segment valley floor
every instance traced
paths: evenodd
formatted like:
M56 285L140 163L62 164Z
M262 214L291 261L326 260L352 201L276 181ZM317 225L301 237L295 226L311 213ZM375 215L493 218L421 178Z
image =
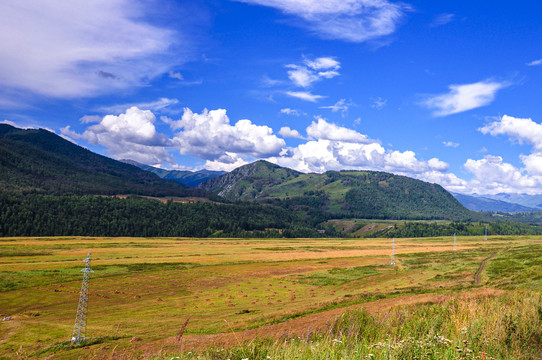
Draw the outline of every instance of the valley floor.
M455 252L452 238L396 239L396 266L390 265L391 239L212 239L158 238L0 238L0 317L7 320L0 322L0 358L104 359L115 358L175 358L243 359L290 358L324 358L324 352L333 358L367 358L371 352L377 358L391 358L391 347L378 353L373 344L408 340L407 333L396 330L425 314L428 329L419 324L409 328L413 336L447 336L451 343L438 344L440 351L451 351L445 358L464 358L463 340L471 341L472 358L505 358L511 356L528 359L540 352L540 339L528 327L542 325L542 237L492 237L486 241L481 237L458 237ZM83 260L89 250L92 255L87 337L87 346L71 348L66 341L71 337L82 277ZM489 310L504 318L494 319L492 341L483 340ZM467 336L473 324L479 327L479 345ZM285 339L297 339L300 344L284 346ZM532 340L531 349L515 344ZM342 327L338 325L346 317L350 322ZM322 350L311 350L317 342ZM425 358L441 358L437 353ZM533 310L533 316L524 315Z

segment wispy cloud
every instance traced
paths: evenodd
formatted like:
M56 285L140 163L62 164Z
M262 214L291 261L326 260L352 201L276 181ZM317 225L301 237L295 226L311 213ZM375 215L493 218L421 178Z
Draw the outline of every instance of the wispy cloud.
M293 23L307 28L321 37L331 39L337 39L352 42L362 42L388 35L393 33L409 8L409 6L402 3L393 3L387 0L329 0L325 1L317 0L236 0L246 3L271 7L278 9L288 15L293 15L302 21Z
M509 85L508 83L488 80L484 80L476 83L459 85L449 85L449 93L431 96L421 103L428 108L437 110L432 114L435 116L445 116L462 112L490 104L494 99L497 92L501 89Z
M287 115L296 116L306 115L305 113L300 111L296 109L286 108L284 108L280 110L280 113L283 114Z
M445 147L449 147L456 148L461 144L450 141L444 141L443 144Z
M349 100L347 103L346 99L340 99L338 102L333 105L329 106L322 106L319 108L324 109L329 109L333 111L331 112L341 112L343 116L347 113L352 104Z
M289 96L300 99L306 101L312 102L316 102L321 99L325 97L321 95L316 95L306 91L288 91L285 93Z
M0 11L2 18L0 25L0 77L2 86L36 94L61 98L70 98L112 92L129 87L140 85L149 79L164 73L174 60L165 56L169 49L178 40L173 31L144 22L145 8L140 4L136 6L128 0L93 1L75 0L65 3L45 2L38 0L0 2ZM178 54L175 61L183 58Z
M383 109L386 105L387 103L387 99L384 99L380 97L375 97L377 98L370 98L371 102L370 106L375 109L379 110Z
M436 27L444 25L449 23L453 21L455 17L455 14L448 13L444 13L437 16L430 25L432 27Z
M537 59L539 60L535 60L530 62L525 65L529 66L537 66L542 65L542 59Z
M109 106L105 106L98 108L99 111L108 113L119 114L125 112L128 108L135 107L145 110L157 111L162 110L171 106L179 103L178 99L161 98L151 102L142 102L136 103L118 104Z

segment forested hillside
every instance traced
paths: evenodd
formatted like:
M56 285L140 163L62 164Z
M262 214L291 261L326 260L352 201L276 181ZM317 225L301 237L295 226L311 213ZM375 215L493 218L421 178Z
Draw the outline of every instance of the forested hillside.
M132 194L155 196L207 196L205 191L190 189L183 185L170 181L166 181L151 173L138 168L94 153L70 142L46 130L20 129L4 124L0 124L0 189L21 192L32 192L52 194L101 194L105 195Z
M323 174L304 174L266 162L260 161L241 167L229 173L202 183L199 187L216 193L230 200L257 201L263 203L269 203L296 211L303 210L312 212L312 216L318 216L322 218L343 218L347 217L393 219L436 219L467 220L480 219L479 215L466 209L449 193L440 186L406 177L383 172L365 171L330 171Z

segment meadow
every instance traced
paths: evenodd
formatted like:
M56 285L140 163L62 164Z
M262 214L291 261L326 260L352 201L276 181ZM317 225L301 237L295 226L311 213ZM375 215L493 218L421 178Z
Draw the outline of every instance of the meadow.
M0 320L0 358L105 359L400 359L534 359L542 357L542 237L524 236L490 236L486 242L483 237L457 237L456 252L451 237L396 239L396 266L390 266L391 239L231 239L57 237L53 238L0 238ZM88 251L92 253L87 343L76 347L69 344L81 285L83 261Z

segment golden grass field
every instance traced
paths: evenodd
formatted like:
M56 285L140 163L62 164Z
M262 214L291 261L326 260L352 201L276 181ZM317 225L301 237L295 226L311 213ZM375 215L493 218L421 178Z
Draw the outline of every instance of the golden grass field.
M384 311L399 305L442 302L451 296L467 297L497 295L523 288L539 292L542 280L542 262L529 266L532 256L542 260L542 237L494 236L485 241L482 237L457 237L457 251L452 250L453 238L396 239L396 266L390 266L391 239L195 239L173 238L90 238L86 237L44 238L0 238L0 318L12 318L0 323L0 358L102 359L119 358L121 353L138 359L169 352L198 351L213 347L236 346L255 337L280 337L326 326L331 319L345 310L362 306L370 312ZM78 348L54 347L71 337L81 284L83 263L88 251L92 254L89 304L87 338L101 338L96 344ZM487 265L480 275L480 284L475 284L475 274L487 257ZM190 316L181 342L176 341L176 334Z

